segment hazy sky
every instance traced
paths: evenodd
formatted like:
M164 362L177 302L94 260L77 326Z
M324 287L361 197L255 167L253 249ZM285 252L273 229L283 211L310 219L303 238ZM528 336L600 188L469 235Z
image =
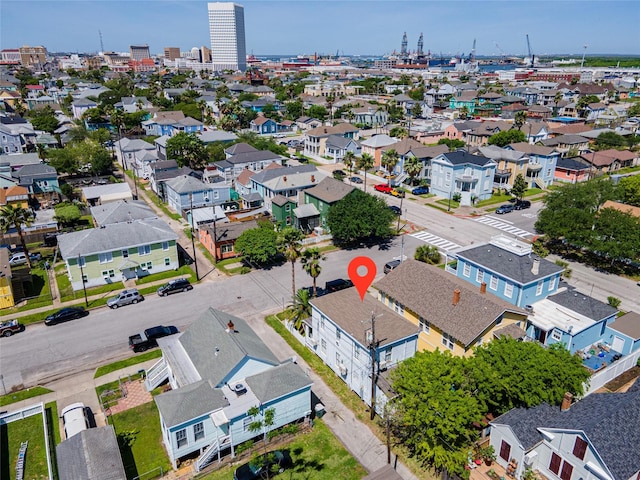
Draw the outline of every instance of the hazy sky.
M424 49L439 55L468 54L476 38L478 55L527 54L525 34L529 34L532 51L537 55L552 53L582 54L587 44L587 54L605 53L640 54L640 4L637 0L607 1L578 0L532 1L507 0L499 1L466 1L326 0L322 1L300 0L282 1L263 0L237 2L244 6L247 52L259 55L336 54L380 55L400 50L402 35L406 30L409 50L416 50L419 34L424 33ZM165 46L175 46L184 51L209 44L207 2L184 0L47 0L0 0L0 48L16 48L23 45L44 45L49 51L96 52L100 50L100 30L106 51L127 51L130 44L149 44L152 54L162 53Z

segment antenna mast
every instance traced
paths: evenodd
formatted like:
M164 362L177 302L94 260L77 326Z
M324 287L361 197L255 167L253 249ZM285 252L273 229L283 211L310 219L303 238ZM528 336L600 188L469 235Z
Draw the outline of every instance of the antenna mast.
M99 32L100 44L101 52L104 53L105 49L104 51L103 38L101 31L99 29L98 34Z

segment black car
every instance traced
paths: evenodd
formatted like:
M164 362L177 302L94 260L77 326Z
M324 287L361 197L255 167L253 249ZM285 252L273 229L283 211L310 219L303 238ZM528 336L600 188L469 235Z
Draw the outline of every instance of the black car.
M345 289L353 286L353 282L351 280L343 279L337 279L330 281L326 282L325 287L325 292L330 293Z
M284 450L277 450L259 457L258 462L252 461L246 463L237 468L234 474L234 480L252 480L266 478L267 471L272 472L276 471L280 473L284 472L285 468L291 467L293 463L288 451Z
M360 178L355 176L351 176L349 180L353 183L358 184L362 184L363 182L364 181Z
M495 211L496 214L504 214L512 212L514 210L514 206L511 204L504 204L497 208Z
M179 292L185 292L193 289L193 287L188 280L184 278L172 280L167 283L167 284L160 286L157 290L158 295L163 296Z
M393 211L395 215L401 215L402 211L398 206L392 205L388 207L390 208L389 209Z
M517 210L527 209L531 207L531 202L527 200L518 200L514 205L514 209Z
M46 317L44 321L45 325L49 326L83 317L90 313L82 307L66 307Z

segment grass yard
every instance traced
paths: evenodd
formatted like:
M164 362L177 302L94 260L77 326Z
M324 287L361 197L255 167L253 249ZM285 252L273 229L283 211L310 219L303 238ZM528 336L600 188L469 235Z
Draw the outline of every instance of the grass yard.
M28 441L24 467L24 479L35 480L48 479L49 475L47 463L45 440L42 415L39 414L0 426L0 479L14 480L16 476L16 464L21 442ZM52 416L57 420L57 413Z
M51 390L39 386L13 392L2 396L0 396L0 406L5 406L17 402L38 396L43 395L47 393L51 393Z
M109 424L113 425L117 436L121 454L126 473L128 479L132 479L145 473L161 467L164 472L171 470L171 465L163 447L158 412L154 401L112 416L108 417ZM125 440L125 436L130 438L129 446Z
M354 480L362 478L368 473L343 446L321 420L316 420L313 429L306 433L300 434L290 443L279 448L288 449L291 455L294 464L292 468L279 475L274 474L271 478L280 478L290 480L312 479L317 480ZM214 472L201 476L195 477L199 480L229 480L233 478L233 471L242 463L249 461L250 457L232 466L226 466ZM263 451L260 447L259 452Z
M163 272L151 274L136 280L136 285L141 285L162 280L167 279L167 280L179 277L186 276L191 283L195 283L196 279L195 272L188 266L184 265L176 270L171 270Z
M94 375L94 378L98 378L112 372L153 359L162 357L162 352L159 348L154 350L148 351L130 358L99 367Z

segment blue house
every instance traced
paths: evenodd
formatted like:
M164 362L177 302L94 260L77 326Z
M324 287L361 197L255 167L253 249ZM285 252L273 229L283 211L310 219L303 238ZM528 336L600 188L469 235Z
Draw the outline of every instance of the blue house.
M603 337L603 341L610 345L612 350L623 355L627 355L640 349L640 314L634 312L630 312L617 318L612 324L607 326Z
M278 123L274 120L263 116L259 116L250 122L250 128L252 132L256 132L260 135L274 134L278 132Z
M30 196L40 202L49 202L55 199L59 199L61 192L58 179L57 171L52 167L48 165L39 163L41 164L28 164L23 166L12 174L18 185L27 188Z
M163 356L147 373L145 385L149 391L167 380L172 390L155 397L164 444L174 469L181 457L199 455L194 466L197 472L213 461L227 455L235 456L235 450L238 445L257 436L262 438L262 432L251 431L249 427L252 422L261 420L266 410L274 409L274 429L305 418L311 413L311 379L292 359L280 362L244 320L210 307L182 333L158 339ZM254 407L259 407L259 414L251 417L247 412Z
M197 208L223 204L231 199L230 186L220 182L213 184L205 183L198 179L190 175L181 175L166 181L164 189L168 206L180 214L186 210Z
M553 184L557 163L560 157L560 153L553 148L540 145L535 145L525 142L509 144L505 149L509 149L526 154L530 158L527 165L525 179L530 188L540 188L545 189Z
M560 279L563 268L550 261L541 258L533 254L531 245L502 235L498 235L492 238L489 243L457 252L457 267L453 272L457 277L476 285L512 304L522 308L540 301L557 292Z
M453 152L446 152L432 159L431 180L431 193L447 199L456 194L461 194L461 205L471 206L474 200L482 200L490 198L492 194L496 163L492 160L480 155L473 155L463 149Z

